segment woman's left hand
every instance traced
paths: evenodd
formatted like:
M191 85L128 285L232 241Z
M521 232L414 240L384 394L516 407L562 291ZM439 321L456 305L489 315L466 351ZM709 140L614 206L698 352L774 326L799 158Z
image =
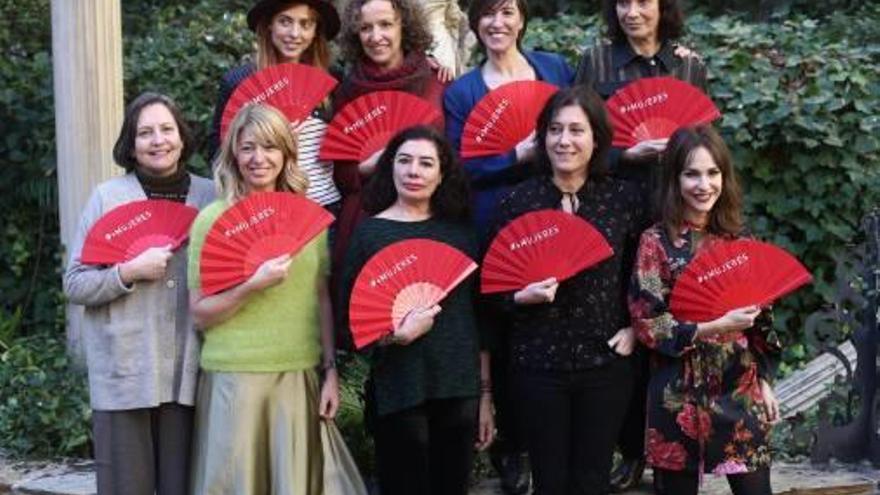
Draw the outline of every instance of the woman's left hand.
M321 393L319 405L319 414L322 419L332 419L336 416L339 406L339 399L338 376L336 368L330 368L326 370L323 384L321 389Z
M760 380L761 388L761 393L763 400L763 419L766 423L775 424L781 421L781 414L779 401L776 397L771 385L766 380L762 379Z
M618 355L627 356L631 354L635 348L636 342L635 333L631 327L626 327L621 329L610 339L607 342L610 348L615 351Z
M483 393L479 400L479 420L477 438L475 444L476 449L482 451L489 447L493 442L496 434L494 416L494 406L491 398L491 394L487 393Z
M432 56L428 56L427 59L429 67L437 72L436 76L438 81L442 83L446 83L454 80L455 74L454 70L451 68L440 64L438 60Z

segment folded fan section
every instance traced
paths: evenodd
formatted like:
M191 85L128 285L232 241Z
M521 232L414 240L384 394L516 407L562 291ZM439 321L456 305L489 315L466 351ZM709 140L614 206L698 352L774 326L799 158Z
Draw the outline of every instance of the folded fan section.
M272 106L284 114L289 121L303 121L326 98L337 84L337 81L323 70L307 65L292 63L284 63L268 67L253 74L240 83L231 94L221 117L221 138L225 136L231 123L241 108L250 103L260 103Z
M461 157L468 158L508 153L520 142L535 130L538 116L549 98L558 90L557 86L541 81L517 81L502 85L486 94L474 107L466 120L461 139Z
M768 243L750 239L740 239L731 241L720 241L711 246L692 260L677 280L670 297L670 310L678 320L693 322L707 322L722 316L733 309L751 305L765 306L810 282L812 277L803 265L793 256L781 248Z
M709 97L698 88L673 77L641 78L618 90L606 103L607 108L614 132L612 145L628 148L642 141L670 137L679 127L707 123L719 118L721 114Z
M360 162L368 158L377 151L385 147L389 140L402 129L417 125L428 125L438 123L442 116L440 109L431 103L412 94L400 91L377 91L360 96L347 104L334 116L329 124L319 154L319 160L340 160Z
M211 226L202 248L200 260L200 274L203 294L209 295L217 293L244 282L267 260L286 254L294 254L331 224L334 217L317 204L300 195L286 192L267 192L251 194L226 210Z
M577 216L560 211L547 209L529 212L513 220L499 232L493 240L482 262L481 277L481 292L486 293L503 292L521 289L529 284L553 277L561 281L612 256L614 251L601 233L587 221Z
M127 203L114 208L101 217L91 228L84 242L80 260L84 264L96 265L113 264L128 261L150 248L170 245L172 249L176 249L187 239L190 227L198 213L197 209L178 202L163 200L141 200Z
M438 303L452 290L477 268L477 264L465 254L453 247L438 241L418 238L396 242L382 249L367 261L356 278L352 291L349 307L350 326L356 347L361 348L394 331L410 311L417 308L428 308Z

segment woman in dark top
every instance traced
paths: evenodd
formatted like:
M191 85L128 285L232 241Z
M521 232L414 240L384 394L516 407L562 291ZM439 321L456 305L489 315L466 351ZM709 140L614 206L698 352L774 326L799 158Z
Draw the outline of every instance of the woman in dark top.
M605 162L611 139L610 125L600 97L582 85L560 91L551 98L539 117L536 142L536 161L541 173L515 187L497 208L498 216L492 231L497 231L522 214L541 209L559 209L587 220L600 231L614 250L614 256L561 282L553 278L534 282L519 290L491 298L512 316L508 337L512 372L513 394L521 413L521 423L533 469L536 495L607 493L613 447L629 397L632 380L627 357L635 342L626 307L626 284L629 278L639 233L646 219L629 183L615 181L605 176Z
M475 445L481 449L490 445L494 433L487 353L483 351L474 316L475 275L458 285L438 306L413 310L393 334L368 349L371 366L370 379L367 385L368 409L375 416L374 431L378 477L383 495L410 494L466 495ZM364 220L353 234L343 268L339 316L341 328L348 328L348 309L352 286L363 265L382 248L403 239L422 238L444 242L477 259L477 244L470 229L468 192L466 182L447 141L435 130L425 127L414 127L400 133L392 139L378 161L376 174L367 186L364 207L373 216Z
M375 91L390 90L403 91L421 97L442 110L442 97L446 76L433 68L426 55L433 41L423 10L416 0L351 0L344 11L342 32L339 42L343 56L350 63L348 73L335 94L334 105L337 110L358 97ZM381 150L361 163L336 163L334 178L343 197L337 237L333 252L333 262L340 262L346 251L349 238L355 227L365 216L362 209L361 192L363 181L373 174Z
M779 406L770 385L780 348L769 314L754 306L735 309L712 321L697 323L677 320L669 309L669 295L679 275L693 258L717 241L742 237L741 195L729 153L720 136L709 126L680 129L671 137L664 161L664 176L661 185L662 220L642 234L628 303L639 340L654 351L652 374L648 390L648 426L647 457L654 470L656 492L662 495L685 495L698 493L699 471L727 476L734 495L771 495L768 438L771 424L779 419Z
M258 0L248 12L247 17L248 26L256 35L256 47L255 60L232 69L223 76L215 109L210 138L211 156L215 155L222 139L220 135L221 121L227 102L238 85L255 72L274 65L293 62L308 65L326 71L330 71L330 56L329 43L341 29L339 15L330 0ZM298 164L305 171L309 181L306 196L333 212L338 213L341 196L333 180L333 163L318 161L319 148L327 127L330 114L329 99L303 121L291 123L291 131L297 139Z

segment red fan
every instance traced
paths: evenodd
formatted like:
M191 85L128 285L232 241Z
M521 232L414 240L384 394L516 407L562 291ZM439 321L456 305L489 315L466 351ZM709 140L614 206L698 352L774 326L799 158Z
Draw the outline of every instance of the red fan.
M330 123L320 149L319 159L327 161L334 160L344 160L361 162L385 146L390 139L399 131L415 125L436 123L442 116L440 109L431 103L419 97L400 91L377 91L360 96L344 106L334 117Z
M708 96L696 87L673 77L641 78L618 90L606 103L614 133L612 145L627 148L645 140L667 138L673 134L679 127L711 122L722 115Z
M333 216L317 204L300 195L284 192L266 192L251 194L228 209L213 223L207 235L201 252L200 269L202 292L207 295L223 291L248 279L262 263L269 259L286 254L294 254L333 222Z
M507 153L536 129L537 117L549 99L558 89L555 85L540 81L517 81L502 85L485 95L474 107L468 116L462 135L461 146L461 157L468 158Z
M409 312L416 308L432 306L440 301L473 271L477 268L477 264L462 252L444 243L426 239L410 239L393 243L376 253L362 268L353 287L349 308L350 325L356 347L361 348L392 332Z
M690 262L676 282L670 297L670 309L677 319L693 322L706 322L722 316L732 309L750 305L766 305L810 282L813 278L800 262L786 251L771 244L749 239L720 241L709 247Z
M268 67L253 74L240 83L232 93L224 109L221 119L221 138L225 136L230 124L242 107L251 103L261 103L269 105L283 113L289 121L300 121L310 115L313 109L325 99L337 84L336 80L324 71L311 66L293 63L284 63Z
M553 277L561 281L612 256L613 250L601 233L588 222L577 216L558 210L547 209L527 213L515 219L500 231L493 240L482 263L481 282L481 292L486 293L502 292L520 289L531 283Z
M190 227L199 211L182 203L165 200L140 200L124 204L113 209L101 217L91 228L84 242L81 254L81 262L85 264L114 264L130 260L149 248L170 245L174 250L187 239Z

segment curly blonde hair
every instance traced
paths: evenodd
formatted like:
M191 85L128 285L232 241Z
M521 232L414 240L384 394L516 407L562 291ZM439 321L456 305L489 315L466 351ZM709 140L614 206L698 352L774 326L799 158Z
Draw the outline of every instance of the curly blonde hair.
M298 153L297 144L289 129L289 122L281 113L269 106L257 104L251 104L242 108L233 120L221 146L220 152L214 164L214 180L218 197L232 204L248 195L249 189L239 170L237 157L239 137L243 130L250 128L258 142L272 145L281 150L284 158L283 168L276 181L275 190L304 194L308 186L307 176L298 164Z
M414 0L385 0L390 3L401 21L402 33L401 48L405 56L411 53L425 53L432 48L433 39L426 16L421 5ZM365 57L359 36L362 7L373 0L350 0L345 9L342 20L342 27L338 41L344 59L350 62L360 60Z

